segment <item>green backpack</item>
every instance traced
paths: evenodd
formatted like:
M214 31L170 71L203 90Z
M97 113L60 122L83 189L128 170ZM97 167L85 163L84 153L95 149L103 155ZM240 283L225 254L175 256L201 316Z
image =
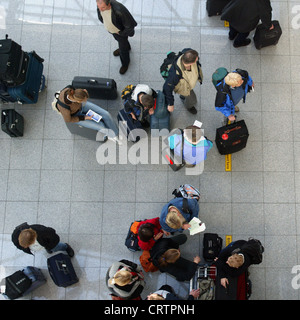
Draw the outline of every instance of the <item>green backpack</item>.
M216 70L213 74L212 77L212 82L215 87L216 87L218 83L224 79L228 73L227 69L223 67L221 67L217 69Z

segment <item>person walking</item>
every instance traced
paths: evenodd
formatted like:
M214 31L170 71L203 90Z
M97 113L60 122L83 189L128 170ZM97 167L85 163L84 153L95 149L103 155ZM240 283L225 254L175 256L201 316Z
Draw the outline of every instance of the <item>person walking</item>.
M201 85L203 80L203 75L200 63L199 62L199 56L196 50L185 48L187 49L182 50L182 53L172 65L169 70L169 74L165 81L163 88L163 92L165 95L169 113L174 111L174 100L173 91L179 94L181 99L188 111L194 114L198 113L195 107L197 103L197 99L194 89L198 81Z
M119 71L121 74L125 74L128 68L130 61L130 57L129 52L131 48L128 38L133 36L135 32L134 29L137 25L137 23L131 14L126 7L122 4L114 0L97 0L97 10L98 18L104 26L108 32L112 34L114 38L118 43L118 48L113 53L114 56L120 56L121 63L122 65Z

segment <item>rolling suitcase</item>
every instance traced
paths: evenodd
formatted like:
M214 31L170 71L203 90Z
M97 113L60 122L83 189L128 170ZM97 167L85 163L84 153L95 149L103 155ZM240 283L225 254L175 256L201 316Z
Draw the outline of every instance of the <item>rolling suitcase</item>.
M121 109L118 113L117 118L119 122L119 126L122 131L129 141L136 142L140 141L140 132L137 131L143 130L143 128L140 121L134 121L130 115L131 114L126 113L124 109ZM139 129L140 130L135 130L135 129Z
M221 15L223 8L231 1L229 0L207 0L206 3L206 7L208 14L209 17L214 16Z
M92 77L75 76L72 82L72 86L76 88L86 89L88 91L90 99L95 99L112 100L116 99L118 95L117 92L117 85L116 83L113 79L105 78Z
M195 274L194 277L191 278L190 283L190 292L194 289L200 289L200 294L197 300L214 300L215 298L215 282L217 271L216 267L213 265L206 264L203 264L199 265Z
M5 278L5 291L3 295L7 298L12 300L27 295L36 289L40 287L46 283L46 279L41 270L41 269L31 266L26 266L23 270L17 271L12 275Z
M21 46L12 40L8 38L7 34L5 39L0 40L0 81L7 86L14 86L19 85L25 82L28 62L28 55L23 51Z
M223 155L230 154L237 152L241 150L246 147L247 142L249 135L247 127L244 120L240 120L231 124L221 127L216 130L216 138L215 140L219 153Z
M23 116L18 113L13 109L6 109L1 111L1 129L11 137L21 137L23 136L24 128L24 120Z
M55 284L60 287L67 287L76 283L79 281L69 256L63 253L59 253L52 256L47 259L47 264L49 272L50 275Z
M261 49L261 48L277 44L282 34L282 30L278 21L276 20L275 20L271 22L274 26L275 27L271 30L266 29L262 24L258 25L255 32L254 37L254 43L257 50Z
M171 168L173 171L177 171L181 169L185 164L182 158L181 158L174 154L174 150L173 149L169 149L170 151L169 153L168 148L167 148L162 151L162 157Z
M9 95L15 99L22 104L35 104L38 100L38 96L40 91L44 89L45 83L45 78L43 75L43 59L38 56L33 50L32 52L28 53L29 59L28 68L26 74L26 78L25 82L21 85L13 87L9 87L8 90Z

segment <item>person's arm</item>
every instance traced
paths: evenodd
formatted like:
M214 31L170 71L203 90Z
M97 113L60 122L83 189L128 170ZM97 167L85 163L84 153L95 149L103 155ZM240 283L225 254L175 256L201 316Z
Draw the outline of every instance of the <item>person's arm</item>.
M168 110L169 112L173 112L174 108L174 97L173 93L174 89L180 80L179 74L178 76L176 73L176 69L172 66L169 71L169 75L167 79L165 81L163 88L163 92L165 96L166 102L168 106Z
M274 28L273 24L272 23L272 9L271 5L270 0L260 0L258 1L257 1L259 8L259 15L262 23L265 28L270 30Z

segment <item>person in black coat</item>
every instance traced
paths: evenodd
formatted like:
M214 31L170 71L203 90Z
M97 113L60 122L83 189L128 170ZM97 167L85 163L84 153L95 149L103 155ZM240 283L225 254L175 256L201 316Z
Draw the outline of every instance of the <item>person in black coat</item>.
M171 286L167 285L163 285L159 290L149 294L146 300L184 300L184 299L179 298L175 293L173 288ZM187 299L186 300L194 300L198 298L200 294L200 289L192 289Z
M114 0L97 0L97 10L98 18L104 25L108 32L111 33L119 45L119 48L113 52L113 56L120 56L121 61L122 65L119 72L123 74L127 71L130 60L129 51L132 50L127 37L132 37L134 34L134 29L138 24L124 5Z
M28 254L32 254L37 251L44 248L48 253L59 251L66 251L69 256L72 257L74 256L74 252L69 244L60 242L60 237L56 233L56 232L53 228L44 226L39 224L28 225L27 223L23 223L15 228L12 234L12 241L17 248L23 251Z
M251 264L251 258L242 247L248 242L245 240L238 240L231 243L225 248L220 252L219 256L215 259L215 264L217 268L217 273L221 280L221 284L225 287L229 284L228 277L238 277L242 274L247 271L248 268Z
M150 255L153 263L162 273L166 272L175 277L177 281L189 281L194 275L197 269L198 264L200 261L200 257L196 256L193 261L190 261L181 257L179 246L183 244L187 241L187 236L184 234L180 234L170 238L162 238L158 239L150 251Z
M266 29L273 29L274 27L272 23L272 9L271 5L270 0L233 0L222 10L221 20L225 20L229 22L230 26L229 37L230 40L234 40L233 46L237 48L242 46L246 46L250 44L251 40L247 38L250 32L255 29L258 24L260 20Z

